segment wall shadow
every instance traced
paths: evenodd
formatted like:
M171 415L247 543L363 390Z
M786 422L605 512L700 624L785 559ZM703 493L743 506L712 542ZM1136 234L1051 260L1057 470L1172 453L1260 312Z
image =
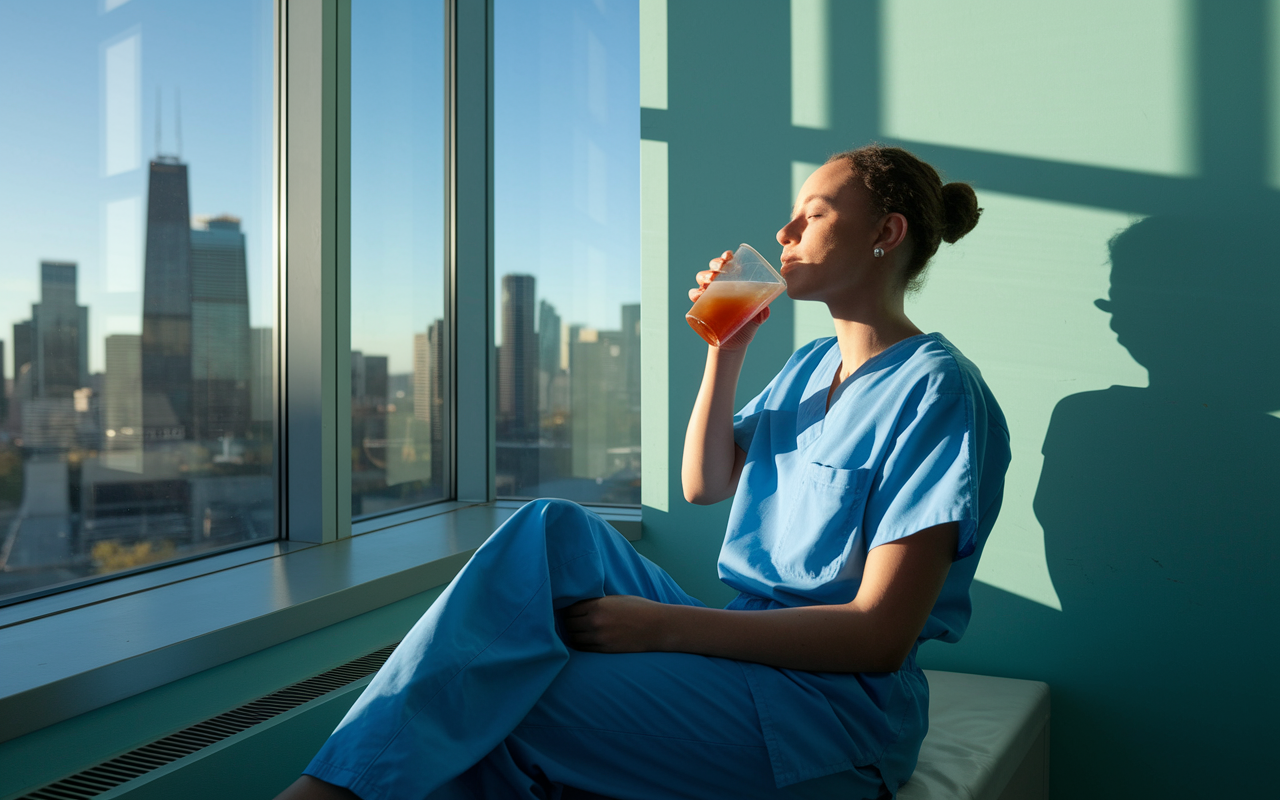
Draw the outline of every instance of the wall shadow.
M1230 775L1233 765L1264 764L1278 694L1265 678L1278 648L1263 621L1274 604L1280 510L1280 420L1267 413L1280 408L1280 301L1277 242L1262 218L1161 216L1139 221L1112 241L1111 292L1098 306L1109 312L1120 344L1150 372L1148 388L1118 386L1063 398L1054 411L1043 449L1045 460L1033 508L1045 531L1047 562L1063 605L1057 646L1078 698L1055 718L1082 747L1076 752L1101 766L1118 795L1211 796L1225 786L1240 790L1249 773ZM1134 764L1171 763L1200 764L1186 774L1125 769Z
M1258 766L1269 761L1280 697L1270 678L1278 648L1266 622L1275 604L1274 577L1278 564L1280 503L1280 420L1270 414L1280 405L1280 247L1263 218L1202 216L1147 217L1112 240L1111 296L1096 303L1110 314L1119 341L1150 374L1147 388L1119 386L1065 397L1055 408L1043 447L1044 463L1033 507L1044 530L1048 567L1063 606L1060 613L984 584L974 583L974 629L955 653L928 647L930 666L991 672L1048 681L1053 690L1052 728L1055 745L1054 797L1210 797L1224 792L1264 797L1273 778Z

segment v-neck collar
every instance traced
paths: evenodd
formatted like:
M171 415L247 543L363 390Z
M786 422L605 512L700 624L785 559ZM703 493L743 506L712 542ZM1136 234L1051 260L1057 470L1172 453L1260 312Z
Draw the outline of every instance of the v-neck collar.
M919 346L925 337L937 341L940 337L936 334L918 334L899 341L869 359L837 386L831 397L830 408L827 403L828 393L842 360L837 338L832 337L827 349L810 375L796 416L797 434L796 444L799 449L805 449L821 437L827 419L833 410L839 410L836 404L847 390L869 372L883 366L884 362L913 344Z
M879 363L911 342L918 342L923 339L937 339L937 334L922 333L907 337L893 344L864 361L856 370L832 389L832 385L842 364L842 356L840 352L837 339L833 338L832 343L810 380L810 389L816 378L822 380L823 389L822 418L826 418L844 393L857 379L876 367Z

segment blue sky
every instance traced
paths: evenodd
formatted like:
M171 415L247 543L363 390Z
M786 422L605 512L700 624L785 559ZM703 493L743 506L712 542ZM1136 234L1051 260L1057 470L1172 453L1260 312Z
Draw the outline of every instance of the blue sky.
M517 272L536 275L539 298L554 303L563 321L608 329L620 328L619 306L640 300L639 153L639 63L638 4L629 0L563 0L535 3L524 0L495 0L495 270L499 292L503 273Z
M252 324L269 325L272 305L268 222L271 198L272 8L262 0L222 0L215 5L155 0L44 0L38 3L0 0L0 234L0 338L6 342L6 372L12 377L12 324L30 317L30 303L39 301L38 266L40 259L72 260L79 263L79 302L90 307L90 359L93 372L103 369L103 335L141 332L141 259L132 280L107 272L107 206L137 197L145 213L147 161L155 155L156 89L163 90L164 150L174 151L174 93L181 90L183 160L190 164L191 213L240 216L247 239ZM134 168L107 175L106 65L108 49L134 36L137 56ZM142 253L142 225L130 233L136 253Z
M502 275L513 272L536 275L539 298L554 303L564 322L617 330L621 304L639 302L639 106L638 5L630 0L495 0L494 46L495 290L500 291ZM352 347L368 353L389 355L392 373L411 371L412 335L441 315L443 292L443 70L443 11L439 0L355 0L352 23Z
M221 0L216 4L158 0L0 0L0 339L5 341L7 375L12 376L12 328L39 298L38 265L43 258L79 263L79 302L90 307L90 370L102 371L104 335L140 332L142 225L121 227L116 211L132 202L145 214L147 160L155 156L156 88L162 91L163 151L175 151L174 95L181 90L183 160L189 164L192 213L240 216L247 241L252 323L271 324L274 280L270 258L272 63L273 18L270 0ZM497 277L512 271L537 275L539 295L555 304L565 322L618 328L620 304L639 301L638 137L638 11L630 0L495 0L495 254ZM443 295L443 18L441 0L354 0L352 26L352 348L389 356L393 373L411 370L412 336L441 314ZM122 88L118 67L122 52L138 69ZM121 96L130 122L120 128Z

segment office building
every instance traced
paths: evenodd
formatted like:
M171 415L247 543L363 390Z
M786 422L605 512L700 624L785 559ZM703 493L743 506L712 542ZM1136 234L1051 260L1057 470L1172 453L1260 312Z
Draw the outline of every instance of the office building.
M501 310L501 347L498 358L498 439L521 442L536 441L538 434L538 369L539 362L538 339L535 330L535 309L536 279L530 275L509 274L502 277Z
M18 424L24 446L42 450L66 450L76 446L79 423L76 414L76 393L88 385L88 307L77 305L77 264L70 262L42 261L40 265L40 302L32 304L31 320L14 325L15 353L15 372L16 382L15 403L20 404Z
M192 378L192 314L191 237L187 165L172 156L158 156L149 166L146 237L145 244L141 357L144 439L148 442L191 438L193 431Z
M142 472L143 411L141 381L141 336L134 334L117 334L108 336L104 340L105 362L101 408L104 431L103 462L107 468L128 472Z
M554 391L558 378L564 370L564 366L561 362L561 318L552 304L543 299L539 304L538 325L537 337L539 354L538 368L538 407L542 416L564 411L563 405L555 402Z
M205 221L206 228L190 230L192 407L193 438L206 442L224 438L243 438L247 435L250 419L250 364L249 317L245 241L238 218L221 216Z
M498 372L497 380L498 398L496 424L496 478L499 494L526 495L538 482L540 420L539 411L539 353L535 322L536 278L530 275L509 274L502 277L501 302L501 345L497 352Z

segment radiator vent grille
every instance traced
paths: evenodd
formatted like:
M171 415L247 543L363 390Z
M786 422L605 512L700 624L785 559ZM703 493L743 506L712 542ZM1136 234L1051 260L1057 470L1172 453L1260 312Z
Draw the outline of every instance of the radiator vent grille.
M82 800L95 797L172 762L190 755L376 672L388 658L396 645L390 645L367 655L164 737L23 796L20 800Z

